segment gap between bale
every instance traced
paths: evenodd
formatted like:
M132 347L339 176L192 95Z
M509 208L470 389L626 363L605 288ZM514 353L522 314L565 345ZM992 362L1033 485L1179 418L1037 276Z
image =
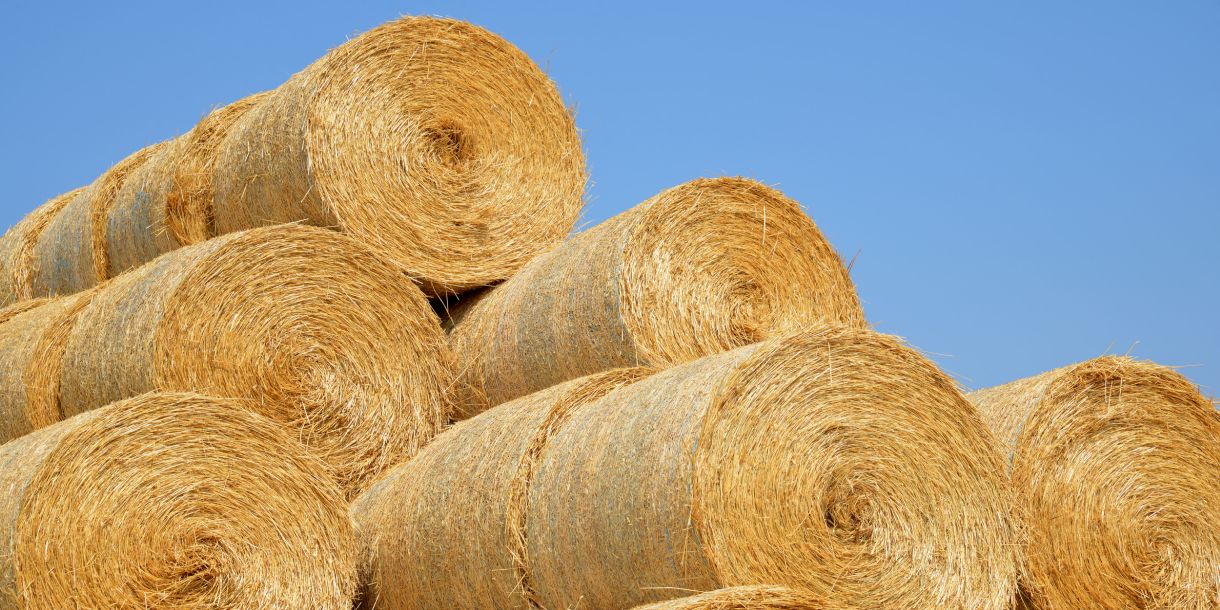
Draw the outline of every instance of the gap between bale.
M1027 554L1029 574L1024 586L1035 608L1215 608L1220 598L1220 491L1220 418L1213 405L1186 378L1169 368L1124 357L1107 356L969 394L1003 444L1011 474L1030 532Z
M638 365L669 366L817 324L866 325L858 297L842 260L795 201L755 181L739 178L697 179L670 189L540 255L507 282L454 306L449 323L451 342L462 361L460 415L467 417L487 408L565 380L613 368Z
M356 584L356 550L342 495L322 463L280 426L254 413L244 401L186 394L149 394L119 402L47 427L0 447L0 487L10 492L0 496L0 606L28 610L58 610L62 608L147 608L265 610L288 608L348 609Z

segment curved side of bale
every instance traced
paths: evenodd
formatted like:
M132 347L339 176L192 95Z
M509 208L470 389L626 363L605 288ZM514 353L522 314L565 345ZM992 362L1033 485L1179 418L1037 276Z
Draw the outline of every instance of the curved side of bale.
M91 241L94 270L99 282L113 277L108 248L110 223L109 218L117 200L117 196L130 175L144 165L161 154L172 141L164 141L149 146L137 151L114 166L99 178L96 184L97 188L91 203Z
M362 34L335 49L270 94L258 107L241 118L224 140L216 167L216 224L220 233L291 220L341 229L400 264L433 295L461 291L505 279L536 254L557 242L570 230L581 208L585 178L584 157L574 122L554 84L525 54L502 38L466 22L429 17L404 17Z
M829 328L784 337L671 368L575 410L548 447L533 483L529 516L530 556L538 592L547 607L565 607L578 602L595 607L621 607L661 601L680 591L768 583L799 588L842 608L910 607L1007 608L1012 599L1019 562L1018 529L1008 514L1011 496L992 437L948 376L896 339L861 329Z
M39 237L49 224L63 209L71 201L80 194L83 188L63 193L41 205L8 230L0 240L0 305L9 305L34 298L33 281L35 259L34 250Z
M105 222L104 247L106 254L106 277L114 277L176 249L181 246L170 232L166 212L166 200L171 189L177 158L177 149L182 145L180 137L161 147L130 172L118 190L106 214Z
M1035 607L1162 608L1210 608L1220 599L1220 511L1220 475L1220 414L1189 380L1170 368L1122 357L1102 357L969 395L1007 448L1012 479L1027 518L1030 535L1027 555L1029 577L1025 584Z
M179 245L192 245L216 235L213 207L214 192L213 181L219 147L230 129L242 116L260 103L269 93L257 93L212 111L189 132L180 138L175 150L175 161L171 187L166 199L166 226Z
M51 300L33 300L12 306L2 314L8 317L0 326L0 443L9 441L56 422L62 419L57 403L44 399L54 391L33 378L43 375L54 378L58 370L57 363L44 361L40 356L47 351L47 338L55 328L62 326L76 308L75 296ZM30 391L36 386L43 391Z
M759 585L728 588L644 606L638 606L633 610L820 610L829 607L824 603L805 593L785 587Z
M856 292L842 260L795 201L755 181L738 178L699 179L665 191L639 205L575 237L529 263L518 275L480 297L455 306L451 340L463 362L462 389L466 415L564 380L610 368L640 364L660 366L676 364L796 330L804 326L827 323L863 327L864 318Z
M435 314L418 288L403 280L399 270L347 237L328 230L287 225L236 233L177 250L112 281L81 313L66 345L60 386L62 409L69 415L150 390L191 391L250 399L263 414L294 428L301 439L325 459L346 491L354 494L374 475L414 454L439 431L449 415L447 388L452 384L454 363Z
M123 608L143 607L260 609L305 607L337 610L349 608L355 584L356 548L339 491L320 462L280 427L248 410L242 402L181 394L149 394L117 403L45 428L0 448L0 513L0 601L5 607L45 610L68 607Z
M524 494L528 489L531 468L547 429L571 404L594 399L649 372L644 369L617 371L566 382L454 426L439 437L412 460L392 471L355 502L351 510L368 564L366 579L370 586L364 601L367 608L538 608L529 595L530 586L523 552Z

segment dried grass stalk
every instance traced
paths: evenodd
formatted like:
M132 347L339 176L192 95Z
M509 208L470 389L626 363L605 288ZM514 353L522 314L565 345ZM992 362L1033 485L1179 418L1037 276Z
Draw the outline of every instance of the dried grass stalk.
M250 399L260 412L297 430L298 437L324 458L345 490L354 493L372 476L410 456L437 433L448 416L447 388L452 384L454 363L434 313L418 288L403 280L399 270L340 233L307 227L283 226L236 233L181 249L80 296L83 306L38 337L39 346L23 370L27 398L68 416L151 390L188 391Z
M807 594L786 587L759 585L728 588L663 602L636 607L635 610L825 610L831 607Z
M76 608L273 609L291 608L348 609L356 581L356 551L341 493L321 463L283 428L250 411L244 402L183 394L149 394L123 401L48 427L0 447L0 583L0 607L27 610Z
M950 379L898 340L862 329L836 328L801 332L684 364L614 390L600 398L556 402L572 385L524 397L454 426L413 460L394 470L352 506L362 544L372 550L372 601L376 608L560 608L617 609L674 598L686 592L765 583L798 588L836 608L1007 608L1014 596L1019 563L1019 530L1009 513L1011 495L993 437ZM524 495L513 483L528 473Z
M699 179L665 191L626 212L576 236L530 263L511 280L452 310L451 341L462 362L461 386L463 417L567 379L617 367L639 365L666 366L745 345L813 323L826 322L863 327L864 317L853 285L841 259L796 202L755 181L738 178Z
M1029 523L1028 580L1025 584L1035 608L1166 608L1199 610L1220 608L1220 414L1189 380L1169 368L1124 357L1102 357L969 395L1007 449L1012 479Z
M0 239L0 306L5 306L34 298L33 292L34 250L40 236L50 222L62 211L65 206L81 193L83 188L59 195L40 206L7 231Z
M400 264L432 294L459 291L505 279L536 254L557 242L570 230L581 208L586 172L578 132L554 84L524 53L498 36L468 23L432 17L404 17L369 31L341 45L281 86L239 120L223 141L216 167L215 196L217 229L222 232L293 221L339 228Z
M114 277L184 245L198 243L215 235L212 217L212 178L218 146L230 127L266 94L256 94L210 113L191 131L171 141L131 173L118 192L106 218L107 277Z

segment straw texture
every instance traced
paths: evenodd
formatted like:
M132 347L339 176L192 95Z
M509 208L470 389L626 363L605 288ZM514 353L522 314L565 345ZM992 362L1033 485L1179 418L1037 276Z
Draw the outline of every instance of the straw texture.
M106 218L107 277L113 277L182 246L197 243L215 235L212 216L212 180L218 145L233 124L266 94L257 94L214 111L202 119L194 129L170 142L152 155L129 175L116 195Z
M295 428L300 439L321 455L346 491L354 494L371 477L410 456L437 433L448 416L447 388L452 384L454 364L436 317L422 294L393 267L338 232L289 225L232 234L181 249L76 298L81 304L53 330L38 335L39 345L23 372L26 393L27 409L72 415L151 390L199 391L213 395L249 398L260 412ZM18 412L21 405L5 404L6 412ZM42 316L41 308L22 315ZM17 345L0 345L16 354Z
M17 438L63 419L56 400L49 398L58 395L57 390L45 386L57 384L59 369L53 358L46 358L45 354L55 351L58 342L56 338L66 335L65 323L70 323L79 307L80 295L52 300L31 300L11 306L0 314L0 408L0 443Z
M975 393L971 397L1008 451L1012 479L1029 522L1028 580L1025 584L1034 608L1127 608L1213 610L1220 607L1220 415L1189 381L1169 368L1124 357L1102 357Z
M183 394L150 394L126 400L51 426L0 447L0 607L18 610L59 610L67 608L172 609L348 609L356 581L355 545L340 492L321 464L283 428L251 412L243 402Z
M737 587L718 590L688 597L644 606L637 606L634 610L824 610L829 607L806 594L784 587L758 585Z
M575 124L553 83L525 54L502 38L466 22L429 17L405 17L383 25L346 42L282 85L238 121L223 141L216 166L215 195L217 229L222 232L293 221L340 229L400 264L433 295L463 290L505 279L536 254L558 241L570 230L581 208L585 177L583 154Z
M40 236L50 222L62 211L64 207L80 194L83 189L77 189L57 196L40 206L11 228L0 239L0 306L5 306L33 298L34 250Z
M511 280L452 309L451 341L462 362L462 415L466 416L567 379L621 366L667 366L737 347L819 322L864 326L864 317L853 285L840 258L797 203L761 183L739 178L699 179L665 191L626 212L572 238L559 247L535 259Z
M1020 531L1008 513L1012 499L994 440L970 405L943 372L893 338L862 329L832 328L798 333L677 366L596 397L556 403L555 394L572 392L569 384L507 403L451 428L412 461L394 470L353 505L360 538L373 555L371 602L375 608L541 608L618 609L725 587L769 583L801 589L833 608L1007 608L1015 595ZM539 403L557 405L545 416Z

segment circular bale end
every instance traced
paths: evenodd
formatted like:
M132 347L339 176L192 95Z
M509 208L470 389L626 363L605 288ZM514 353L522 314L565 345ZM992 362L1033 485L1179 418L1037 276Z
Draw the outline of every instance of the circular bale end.
M404 279L399 270L347 236L314 227L282 226L235 233L182 249L113 282L81 314L69 343L62 390L65 409L88 408L150 389L198 392L251 399L259 412L296 429L299 438L330 464L344 489L356 494L369 478L411 456L441 430L449 415L448 387L453 383L455 363L435 313L417 287Z
M357 577L355 544L340 492L319 462L283 428L251 412L240 402L192 395L152 394L130 399L66 421L0 448L1 478L13 492L1 500L0 540L10 543L0 561L10 579L0 578L0 598L26 610L73 608L156 608L196 609L349 608Z
M410 274L423 280L425 291L436 295L464 290L505 279L541 251L555 244L571 229L581 209L586 178L581 143L573 120L554 84L527 55L499 36L466 22L432 17L405 17L373 29L335 49L308 70L314 96L308 110L308 154L314 187L343 230L403 265Z
M1170 368L1124 357L1103 357L971 395L1009 446L1012 478L1028 520L1029 537L1027 588L1036 608L1215 608L1220 601L1220 437L1220 415L1191 382Z
M842 260L799 204L778 191L753 180L731 177L695 180L664 191L641 206L627 235L618 276L621 313L639 354L649 363L668 364L683 362L788 333L818 322L861 327L866 324L856 291Z
M724 585L777 583L805 590L837 607L1007 608L1014 595L1019 564L1018 526L1008 513L1013 499L993 437L952 380L930 362L892 337L861 330L839 329L802 333L763 346L734 369L705 415L694 467L696 520L709 558Z

